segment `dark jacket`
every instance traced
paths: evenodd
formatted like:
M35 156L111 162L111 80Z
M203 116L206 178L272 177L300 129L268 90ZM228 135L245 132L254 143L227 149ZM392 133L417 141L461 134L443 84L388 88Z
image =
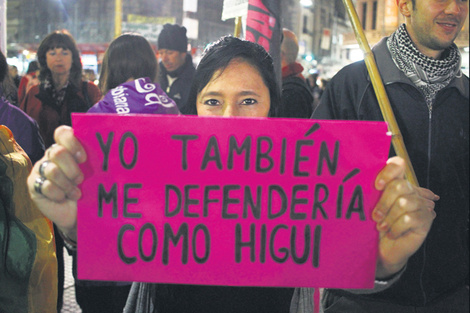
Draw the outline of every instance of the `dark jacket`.
M430 111L427 106L423 95L414 85L394 64L384 38L373 50L387 93L420 185L431 190L440 197L435 208L437 216L424 244L409 260L405 271L400 279L387 290L371 295L363 295L359 297L371 297L377 300L415 306L424 306L428 303L441 297L468 282L469 266L468 228L469 204L469 79L464 75L457 77L445 88L438 93ZM332 80L322 97L320 104L312 117L320 119L375 120L383 120L364 62L360 61L344 68ZM343 291L332 291L343 295L354 296Z
M303 68L298 62L284 67L282 70L282 88L280 117L303 118L309 118L313 112L313 104L314 98L305 80L301 74Z
M62 107L57 107L52 97L52 92L44 89L43 84L37 85L32 87L27 94L20 105L20 108L37 121L40 129L41 135L44 140L46 148L54 143L53 134L55 129L61 125L71 125L71 112L85 112L94 104L100 100L101 94L97 86L90 82L84 83L86 87L86 94L85 96L83 88L78 88L70 83L68 84Z
M134 282L132 286L123 313L197 313L201 312L208 313L289 313L290 303L294 289L290 288L252 287L214 286L192 285L139 283Z
M176 70L178 71L177 78L170 87L167 75L170 75L160 61L159 76L159 83L164 92L172 99L175 101L180 111L185 105L188 99L191 86L192 82L195 72L195 68L192 62L191 54L187 53L186 60L181 69Z

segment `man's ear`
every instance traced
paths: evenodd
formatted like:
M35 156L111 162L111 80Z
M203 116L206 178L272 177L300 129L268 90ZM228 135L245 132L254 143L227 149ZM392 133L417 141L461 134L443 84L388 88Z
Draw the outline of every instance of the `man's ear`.
M410 17L413 10L413 4L411 0L398 0L398 8L401 14L406 17Z

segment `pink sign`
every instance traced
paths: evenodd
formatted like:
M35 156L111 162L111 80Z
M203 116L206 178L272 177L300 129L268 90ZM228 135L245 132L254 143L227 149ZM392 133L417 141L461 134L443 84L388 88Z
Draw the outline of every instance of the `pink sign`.
M78 202L78 275L79 279L216 285L357 288L373 287L378 238L371 212L380 195L373 186L376 175L383 167L388 156L390 141L385 122L330 121L287 119L209 118L183 116L139 115L73 114L74 132L87 150L88 160L82 167L87 177L82 185L83 198Z

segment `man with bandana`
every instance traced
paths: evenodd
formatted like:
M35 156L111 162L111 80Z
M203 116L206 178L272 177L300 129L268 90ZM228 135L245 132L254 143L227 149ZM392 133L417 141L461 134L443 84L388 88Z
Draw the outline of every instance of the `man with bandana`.
M441 197L435 204L436 217L423 243L416 244L412 239L416 232L412 225L420 216L412 209L406 213L403 209L410 203L404 196L389 204L390 209L385 216L373 215L379 234L379 252L376 275L376 287L372 290L325 290L322 301L325 312L371 312L390 313L413 312L469 312L469 291L468 286L469 264L468 224L469 208L469 80L460 70L461 56L454 41L461 30L468 14L468 2L464 0L397 0L399 11L405 18L405 22L390 36L381 40L373 49L376 61L420 186L432 191ZM360 61L344 68L333 78L323 95L319 106L312 117L318 119L383 120L364 61ZM383 263L407 248L412 244L416 245L395 268L384 271ZM405 231L397 238L388 242L388 232L394 227L404 227ZM394 245L389 254L383 253L387 245Z

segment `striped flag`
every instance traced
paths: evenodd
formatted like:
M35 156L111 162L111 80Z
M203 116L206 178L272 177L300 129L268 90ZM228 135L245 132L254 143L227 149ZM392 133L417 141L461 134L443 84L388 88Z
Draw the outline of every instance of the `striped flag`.
M280 54L281 36L282 32L280 24L281 20L281 0L249 0L249 1L245 39L260 44L270 53L274 60L277 80L281 87L281 69Z

